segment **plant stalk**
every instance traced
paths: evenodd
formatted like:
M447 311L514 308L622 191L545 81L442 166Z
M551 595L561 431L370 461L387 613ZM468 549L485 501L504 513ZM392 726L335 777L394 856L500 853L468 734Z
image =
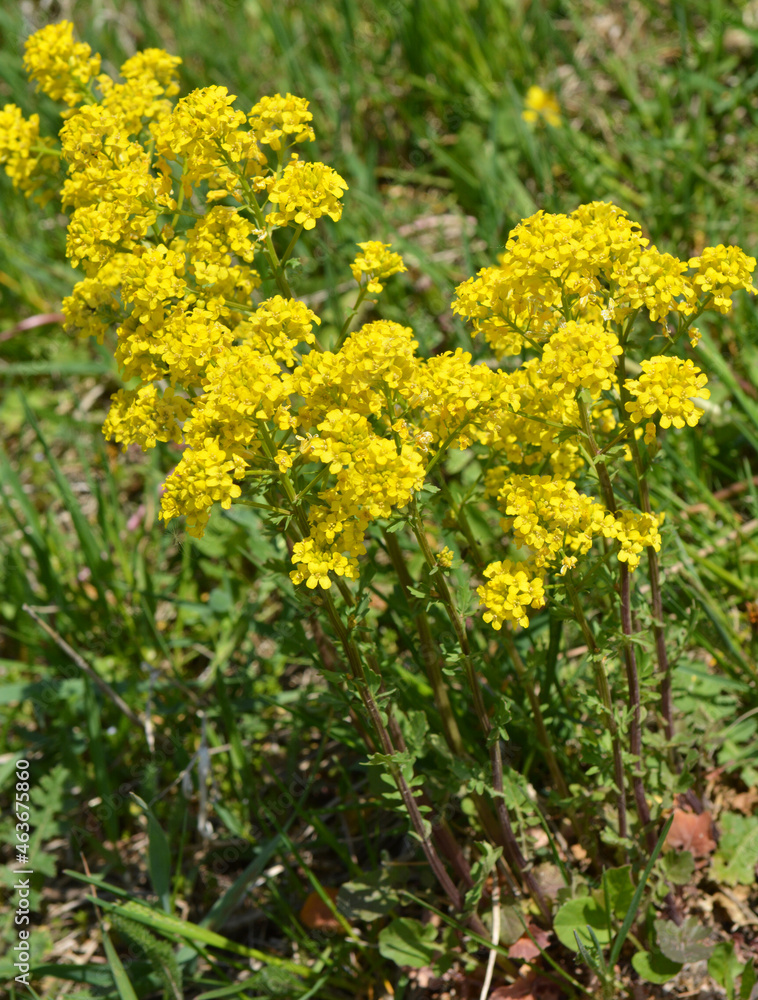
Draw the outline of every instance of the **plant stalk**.
M490 753L496 813L500 828L500 841L509 864L519 876L529 894L535 902L546 921L551 922L550 908L521 851L513 830L504 797L502 760L499 736L491 739ZM440 571L435 579L438 592L458 639L466 676L473 699L476 714L486 741L490 742L492 727L485 707L481 689L472 660L465 625L457 609L444 575ZM434 569L437 564L425 535L414 496L411 502L413 530L429 568Z
M634 633L631 608L630 572L627 563L621 563L619 578L620 612L623 636L623 651L627 683L629 705L631 710L630 729L630 752L636 758L632 774L632 785L636 808L640 822L645 831L646 842L649 850L653 849L655 842L654 832L650 829L650 812L645 793L642 768L641 706L639 680L635 653L632 643L632 637ZM617 510L613 488L605 461L598 459L599 451L592 429L588 409L580 394L577 399L582 426L586 436L593 462L608 510L615 515Z

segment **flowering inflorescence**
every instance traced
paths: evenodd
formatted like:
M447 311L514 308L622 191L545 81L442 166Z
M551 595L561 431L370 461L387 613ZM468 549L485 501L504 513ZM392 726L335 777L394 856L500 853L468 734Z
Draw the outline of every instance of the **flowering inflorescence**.
M528 611L544 606L551 578L559 582L600 544L634 571L645 548L659 550L662 516L610 504L576 488L581 476L597 481L598 440L638 433L652 443L657 428L695 426L702 412L692 399L709 397L704 373L670 351L680 334L698 340L691 322L708 307L725 313L737 288L750 290L755 260L735 247L710 247L686 263L653 247L623 210L601 201L582 206L568 215L538 213L515 227L496 266L487 267L458 287L452 309L483 335L497 358L519 358L519 363L478 362L461 349L421 358L412 328L380 318L335 338L327 351L316 338L320 316L291 294L284 267L301 230L312 230L324 216L339 221L347 184L332 167L300 157L315 136L307 100L290 94L264 96L246 113L223 86L206 86L178 100L177 58L155 48L137 54L122 65L120 82L101 72L99 60L64 21L29 38L25 65L41 90L67 105L59 150L39 134L39 116L26 119L13 104L0 111L0 160L17 188L37 197L60 158L67 169L60 195L70 215L66 253L84 275L63 303L68 326L101 341L115 327L117 360L128 386L115 394L104 432L123 445L181 444L181 458L166 482L160 508L164 521L184 515L189 533L202 536L214 502L226 508L251 494L288 513L293 581L315 590L358 578L372 523L417 516L414 499L451 449L472 449L482 463L480 499L495 500L502 529L521 555L482 564L484 619L498 629L507 622L528 626ZM369 239L351 264L360 302L407 268L388 243ZM639 313L662 327L667 351L642 362L638 379L625 379L619 372ZM548 94L530 96L528 120L560 121ZM441 538L435 571L451 571L454 554ZM278 229L292 229L277 254Z

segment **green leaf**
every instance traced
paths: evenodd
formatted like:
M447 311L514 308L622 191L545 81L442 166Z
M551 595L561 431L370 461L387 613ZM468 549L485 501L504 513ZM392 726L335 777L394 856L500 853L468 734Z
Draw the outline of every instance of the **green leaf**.
M642 979L651 983L662 984L673 978L682 969L682 964L672 961L659 952L639 951L632 958L632 966Z
M665 823L636 888L627 913L613 943L608 964L613 968L621 953L622 948L637 914L645 887L671 827L674 818L673 813Z
M243 945L224 936L193 923L148 907L133 900L119 905L111 903L105 900L85 897L107 911L118 909L121 914L145 924L155 932L185 940L191 945L199 944L222 949L247 958L252 957L267 965L274 966L298 975L309 976L311 971L308 967L278 956L269 951L264 953L258 949ZM103 884L92 876L86 878L79 875L80 879L96 885Z
M668 851L661 860L662 873L667 880L677 885L685 885L690 883L694 875L695 867L692 854L688 851Z
M678 926L674 922L657 919L654 921L658 945L662 953L672 961L681 963L699 961L708 958L713 950L713 945L703 943L710 936L710 929L701 925L695 917L690 917Z
M742 975L742 979L740 987L739 996L740 1000L749 1000L758 977L756 973L755 965L752 961L748 961L745 965Z
M726 989L728 1000L734 1000L735 994L735 983L737 978L743 971L743 965L736 956L733 942L720 942L714 949L708 961L708 973L718 984Z
M584 945L592 948L592 939L587 930L588 925L592 928L600 944L605 945L610 943L609 917L604 908L591 896L570 899L557 911L554 923L554 931L561 942L574 952L579 951L574 935L575 930Z
M171 912L170 896L171 872L171 853L167 837L148 805L132 791L131 796L144 811L148 821L148 867L153 888L160 900L162 907L167 913Z
M755 867L758 862L758 816L744 816L734 813L725 813L720 820L722 834L718 849L713 857L711 871L713 878L728 885L752 885L755 880Z
M395 879L392 870L383 868L363 874L361 879L345 883L340 887L336 902L337 907L350 921L359 920L369 923L388 914L399 901L399 896L393 885Z
M410 918L397 918L379 933L379 951L382 956L393 961L399 966L407 966L415 968L421 968L432 964L434 955L437 950L434 943L437 935L437 929L431 924L424 925L420 921Z
M107 932L103 931L103 942L109 966L111 970L121 1000L138 1000L137 995L127 975L123 965L113 945Z
M475 884L465 894L465 912L470 913L477 909L487 877L495 866L502 853L502 847L495 847L485 842L476 842L475 847L480 851L480 857L471 867L471 874Z
M599 905L604 906L605 893L607 892L608 903L614 915L620 918L624 917L630 908L635 889L631 879L631 866L627 865L619 868L606 870L602 877L603 886L601 890L602 895L598 899Z

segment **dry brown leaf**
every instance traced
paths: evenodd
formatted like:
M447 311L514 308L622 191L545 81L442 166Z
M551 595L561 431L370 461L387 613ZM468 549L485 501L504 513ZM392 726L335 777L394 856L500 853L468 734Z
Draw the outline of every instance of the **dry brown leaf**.
M509 957L523 960L524 961L530 961L540 955L540 949L545 950L549 943L550 933L543 930L533 924L529 924L528 928L531 938L525 933L515 942L511 945L508 951Z
M299 914L301 922L310 929L324 931L343 931L342 925L327 906L316 891L312 891L307 897ZM326 888L325 891L332 901L336 901L338 889L334 888Z
M748 791L735 794L728 799L728 803L730 811L737 811L747 815L752 815L758 802L758 789L751 787Z
M712 897L714 904L720 905L725 911L729 919L736 928L749 925L758 925L758 916L732 892L723 886L721 891L714 893Z
M674 812L674 819L667 836L665 848L689 851L695 859L706 857L716 849L716 843L712 836L713 830L711 813L707 810L698 815L675 807Z
M560 996L560 988L551 980L530 972L527 976L519 978L512 985L496 988L490 995L489 1000L557 1000Z

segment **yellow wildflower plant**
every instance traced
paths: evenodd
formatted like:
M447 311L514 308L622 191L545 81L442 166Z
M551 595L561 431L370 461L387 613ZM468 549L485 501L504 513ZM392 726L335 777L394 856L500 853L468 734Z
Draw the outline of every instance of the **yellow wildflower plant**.
M481 463L478 501L494 507L507 541L529 552L527 562L483 561L487 583L479 591L492 625L528 624L529 612L544 605L551 580L568 580L601 539L611 544L626 572L637 567L642 552L660 548L660 516L617 506L612 495L594 496L587 455L597 463L615 435L635 470L660 426L694 426L700 415L692 397L707 398L706 375L674 353L641 360L641 375L618 386L617 373L634 344L632 324L638 313L664 328L672 346L680 333L697 340L691 321L707 307L725 312L736 289L750 290L755 260L734 247L710 247L686 263L656 249L624 211L607 202L592 202L564 215L539 211L514 227L498 260L459 285L451 308L485 338L494 357L477 362L460 347L423 358L412 327L378 318L351 332L347 323L333 350L324 350L316 335L322 318L291 292L286 264L302 231L312 230L325 217L340 221L347 183L330 165L301 158L314 136L308 100L290 93L262 95L246 114L224 86L208 86L178 97L177 58L157 48L137 53L121 66L118 80L100 72L99 60L64 21L32 35L26 46L26 66L40 88L67 106L60 134L64 206L70 213L66 253L85 273L63 304L68 328L103 340L110 328L116 331L116 359L128 386L115 395L105 431L122 446L177 442L185 451L166 485L160 510L164 521L183 514L193 535L201 536L215 502L227 507L258 481L279 482L298 529L291 546L294 582L327 590L334 579L357 580L370 533L389 518L417 518L417 498L452 450L467 451ZM1 115L0 159L17 188L32 195L57 161L53 144L39 134L39 120L8 104ZM366 239L349 267L362 295L381 292L387 279L406 267L388 243ZM527 96L527 120L559 124L560 111L552 95L533 87ZM449 568L452 549L441 538L429 556L433 565Z
M459 762L467 684L483 735L459 773L485 831L493 803L508 867L550 919L536 881L521 864L503 790L499 738L505 713L490 713L511 683L525 686L546 763L564 802L571 796L551 749L532 677L560 650L539 648L549 624L571 617L586 646L599 697L581 719L598 754L611 742L613 767L596 765L604 787L614 784L619 818L612 844L631 850L639 831L656 836L639 778L644 762L636 622L651 623L663 704L669 677L658 554L665 549L664 515L653 511L657 425L675 430L698 424L707 375L680 354L700 337L693 325L707 309L726 312L737 289L753 292L754 259L736 247L716 246L685 262L654 247L622 208L597 200L567 213L536 212L513 228L500 257L458 285L451 310L471 324L480 358L447 340L429 357L411 325L376 317L352 329L361 302L406 267L388 243L366 239L348 268L359 288L344 321L318 305L328 296L299 297L297 242L318 226L341 220L347 183L331 166L304 158L314 134L307 99L290 94L261 95L247 114L224 86L205 86L179 98L176 57L154 48L124 62L118 80L100 72L100 61L64 21L30 37L25 62L39 88L64 104L59 148L12 104L0 112L0 160L18 191L43 198L53 183L68 214L67 256L81 277L62 305L67 329L114 346L122 386L113 396L103 432L123 448L172 446L177 464L163 484L159 516L166 526L181 516L190 537L203 538L215 506L251 505L254 531L267 531L280 554L265 565L261 594L302 601L317 653L333 662L341 695L373 730L373 748L386 760L426 852L435 849L413 794L415 736L398 757L411 715L397 723L391 649L405 670L425 670L428 684L413 687L435 702L424 723L437 724ZM526 120L559 125L560 111L552 95L533 87L527 96ZM624 663L630 706L616 713L605 661ZM632 774L639 826L627 825L625 780ZM512 632L538 626L516 646ZM492 784L479 769L489 755ZM460 910L461 892L453 885L450 900ZM456 673L454 698L446 690L449 674ZM651 358L651 340L666 345ZM585 683L577 660L571 675ZM583 603L597 594L589 616Z

